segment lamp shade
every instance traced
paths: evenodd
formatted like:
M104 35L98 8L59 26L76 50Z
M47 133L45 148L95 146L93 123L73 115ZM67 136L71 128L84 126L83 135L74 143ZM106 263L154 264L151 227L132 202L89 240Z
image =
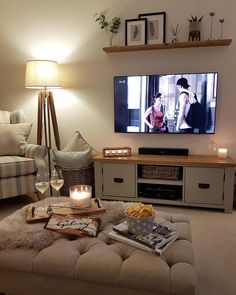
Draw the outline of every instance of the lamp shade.
M31 60L26 62L26 66L25 87L28 88L39 89L50 88L62 88L60 79L58 63L56 61L46 60Z

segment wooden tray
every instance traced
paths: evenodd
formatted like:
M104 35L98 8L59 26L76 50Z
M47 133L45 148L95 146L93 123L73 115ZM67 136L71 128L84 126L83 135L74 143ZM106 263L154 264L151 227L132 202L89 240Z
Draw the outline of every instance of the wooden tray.
M47 212L48 206L45 205L45 207L41 206L30 205L28 208L26 218L26 222L29 223L33 223L46 221L48 220L50 216Z
M79 215L83 216L102 213L106 211L106 210L101 201L97 197L96 201L92 198L91 207L84 209L73 208L70 201L56 203L45 207L41 206L33 205L33 204L28 207L26 218L26 222L29 223L39 222L48 220L51 214L66 215L70 214L71 215Z
M99 199L97 199L99 203L100 207L99 208L97 203L93 198L92 201L91 207L84 209L79 209L71 206L71 205L70 201L66 202L62 202L51 206L52 212L53 213L61 215L75 214L78 215L88 215L102 213L106 211L106 210Z

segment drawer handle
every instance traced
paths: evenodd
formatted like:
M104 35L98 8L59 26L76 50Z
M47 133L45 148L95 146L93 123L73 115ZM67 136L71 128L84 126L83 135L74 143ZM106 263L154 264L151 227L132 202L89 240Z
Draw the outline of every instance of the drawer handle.
M198 186L199 188L204 189L209 189L210 188L210 184L206 183L199 183Z
M124 179L122 178L114 178L114 182L119 183L123 183L124 181Z

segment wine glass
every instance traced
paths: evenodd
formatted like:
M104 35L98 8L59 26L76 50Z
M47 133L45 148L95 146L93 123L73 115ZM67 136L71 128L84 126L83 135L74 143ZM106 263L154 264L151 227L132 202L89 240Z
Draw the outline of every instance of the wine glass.
M44 193L49 189L49 177L47 171L43 170L38 170L35 179L35 186L37 190L41 193L43 202L43 208L44 206L44 201L45 197Z
M52 173L50 181L51 185L53 188L54 189L58 192L60 189L64 184L64 180L61 169L59 169L58 167L54 169Z

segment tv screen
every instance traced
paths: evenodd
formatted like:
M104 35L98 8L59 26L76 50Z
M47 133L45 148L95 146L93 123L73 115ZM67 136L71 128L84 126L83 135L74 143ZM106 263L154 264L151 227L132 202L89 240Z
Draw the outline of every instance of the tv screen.
M181 134L185 133L192 134L215 134L216 109L217 91L217 83L218 73L214 72L207 73L169 74L147 75L119 76L114 76L114 108L115 132L126 133L140 133Z

